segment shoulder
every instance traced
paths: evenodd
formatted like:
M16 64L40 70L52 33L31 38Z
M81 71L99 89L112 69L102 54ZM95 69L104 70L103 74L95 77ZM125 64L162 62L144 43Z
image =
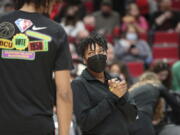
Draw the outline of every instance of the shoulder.
M78 77L71 82L71 85L74 86L82 86L83 84L83 80L81 76L79 77Z
M9 13L8 13L0 16L0 22L2 22L4 20L8 19L8 20L13 16L14 16L16 12L14 11Z
M112 12L113 16L114 16L118 17L119 15L119 13L115 11Z
M98 12L93 13L93 16L97 17L95 16L100 16L101 15L101 11L96 11Z

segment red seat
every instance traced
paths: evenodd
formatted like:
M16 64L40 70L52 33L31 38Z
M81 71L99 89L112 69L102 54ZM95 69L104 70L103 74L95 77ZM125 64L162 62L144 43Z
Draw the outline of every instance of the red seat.
M165 58L170 59L178 59L179 57L179 53L178 46L154 46L153 49L153 55L154 59L161 59Z
M144 64L141 62L129 62L128 64L127 62L127 66L128 68L130 73L133 77L137 77L141 75L144 71Z
M92 1L88 1L84 3L84 5L86 9L87 13L92 13L94 10L94 5Z
M172 3L172 5L173 9L178 10L180 10L180 1L178 0L173 0Z
M146 41L148 40L148 35L145 33L141 33L143 34L139 34L139 38Z
M154 44L169 43L179 43L179 34L174 32L173 33L163 32L156 32L155 35L154 40Z

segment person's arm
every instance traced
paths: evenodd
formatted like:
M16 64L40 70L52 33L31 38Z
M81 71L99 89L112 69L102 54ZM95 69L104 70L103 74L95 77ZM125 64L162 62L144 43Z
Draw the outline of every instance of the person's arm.
M121 112L122 112L126 119L129 123L135 121L137 116L137 109L135 105L135 102L130 98L128 93L127 90L127 85L125 81L114 81L114 79L110 80L109 83L110 89L113 94L113 95L116 100L115 104Z
M130 45L128 47L124 47L122 44L129 44L127 42L123 40L124 41L121 40L122 41L117 40L119 41L116 41L114 50L115 56L119 59L121 59L130 53L128 53Z
M162 84L159 88L160 92L160 96L164 98L168 105L169 104L171 106L174 111L180 112L180 101L178 100L177 99L174 95L169 92L167 88L165 88Z
M56 71L55 74L56 90L57 88L56 97L57 98L56 101L57 109L58 125L59 129L58 131L59 135L69 135L70 121L71 123L72 117L72 93L70 85L70 74L68 70L63 70L61 71Z
M115 101L108 96L102 99L98 104L94 105L92 105L90 98L92 97L89 97L94 95L89 95L87 91L86 92L86 87L84 86L82 81L78 80L76 80L72 82L73 97L74 105L74 112L76 116L78 124L79 124L81 129L83 132L87 132L94 128L99 124L103 122L104 119L108 117L108 115L110 115L113 109L113 103Z

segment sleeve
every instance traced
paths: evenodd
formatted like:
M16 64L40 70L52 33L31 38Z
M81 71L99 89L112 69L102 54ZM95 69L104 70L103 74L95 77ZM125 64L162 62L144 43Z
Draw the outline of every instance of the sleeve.
M58 44L58 48L56 53L55 62L54 69L55 71L60 70L69 70L73 69L72 57L71 57L68 41L67 36L64 30L60 31L62 32L59 32L58 36L59 38L57 42Z
M152 59L152 53L150 48L148 44L146 44L148 43L142 40L140 40L139 45L139 47L138 47L140 50L139 57L143 59L148 59L146 58L151 59Z
M128 54L127 50L129 49L125 49L122 45L122 42L118 41L115 43L115 45L114 52L116 57L119 59L121 59L126 55Z
M135 121L137 117L137 107L136 107L134 99L129 97L129 93L127 92L123 97L119 98L118 103L117 101L117 106L119 109L123 114L129 123L131 123Z
M141 16L140 19L140 25L146 32L149 28L148 23L146 19L145 18Z
M162 84L159 88L160 92L160 95L164 98L167 103L168 104L172 107L173 111L180 112L180 100L179 102L180 97L179 95L179 98L176 98L176 96L170 93L167 89L168 88L165 88Z
M80 125L81 129L85 132L89 131L95 127L100 123L102 123L105 118L109 115L111 114L113 108L112 106L113 104L109 97L106 97L95 106L92 106L90 100L89 96L86 90L85 91L85 86L82 84L83 82L75 80L75 81L72 82L73 97L74 103L74 112L76 116L78 124Z

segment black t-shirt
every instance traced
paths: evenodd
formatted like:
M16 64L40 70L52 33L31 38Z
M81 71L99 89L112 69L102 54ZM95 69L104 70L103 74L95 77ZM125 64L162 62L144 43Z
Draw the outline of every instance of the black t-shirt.
M161 25L157 25L155 22L156 19L160 16L166 12L159 11L157 12L155 12L152 16L152 26L154 24L156 26L156 30L161 31L166 31L171 29L175 29L177 25L180 21L180 17L178 16L180 16L180 12L175 11L171 11L172 17L164 21Z
M71 56L69 51L69 47L67 41L67 37L64 31L61 26L53 21L42 15L37 13L31 13L20 11L15 11L0 18L0 134L6 135L7 134L27 135L35 133L39 135L53 131L54 124L53 126L52 111L54 98L53 93L54 89L53 88L52 72L59 70L68 70L72 69L72 65Z

